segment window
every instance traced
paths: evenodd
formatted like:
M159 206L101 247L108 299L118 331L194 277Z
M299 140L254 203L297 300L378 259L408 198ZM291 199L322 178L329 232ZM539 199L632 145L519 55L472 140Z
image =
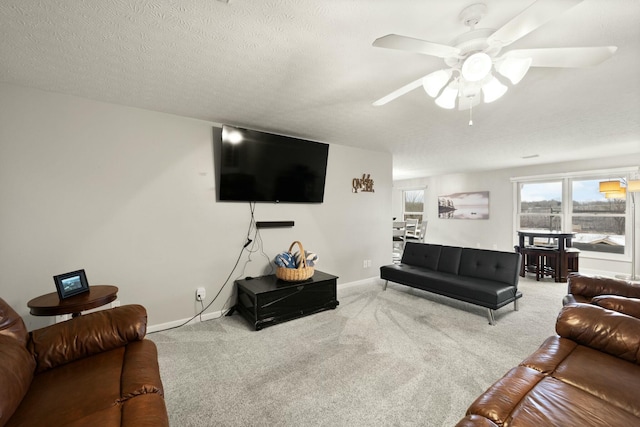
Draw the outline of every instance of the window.
M572 181L572 194L571 231L575 232L576 236L573 241L573 246L579 249L600 252L607 252L623 254L625 245L626 200L613 198L607 199L599 190L600 179L577 179ZM620 182L623 178L615 178Z
M421 223L423 219L424 207L424 190L420 189L421 190L407 190L403 191L403 214L404 220L411 219L418 219L418 222Z
M520 184L520 203L518 229L552 230L562 230L562 181L553 181L555 182L527 183Z
M627 226L630 213L627 207L627 200L623 198L607 198L598 190L601 181L616 181L624 184L628 177L626 173L612 173L606 174L594 174L582 173L575 176L541 177L539 181L534 177L523 178L521 182L517 177L512 180L517 183L517 209L516 228L553 231L571 231L577 233L572 242L573 246L581 250L596 253L625 254L626 234L632 232Z

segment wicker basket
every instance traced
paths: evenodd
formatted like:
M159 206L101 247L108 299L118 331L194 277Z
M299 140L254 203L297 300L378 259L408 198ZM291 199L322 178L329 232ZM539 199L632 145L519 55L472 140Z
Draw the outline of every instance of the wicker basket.
M306 253L300 241L295 241L290 245L289 252L291 252L296 243L299 247L299 251L301 255L301 262L296 269L277 266L276 271L276 277L284 281L293 282L297 282L306 280L312 277L314 273L314 268L307 266Z

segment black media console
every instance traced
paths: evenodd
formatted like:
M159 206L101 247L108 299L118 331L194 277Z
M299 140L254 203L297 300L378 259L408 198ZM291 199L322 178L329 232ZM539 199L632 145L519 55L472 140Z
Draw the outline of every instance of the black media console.
M285 282L272 275L236 280L237 290L237 303L235 308L258 330L268 326L322 311L336 308L338 304L336 286L338 277L316 270L311 278L302 282Z

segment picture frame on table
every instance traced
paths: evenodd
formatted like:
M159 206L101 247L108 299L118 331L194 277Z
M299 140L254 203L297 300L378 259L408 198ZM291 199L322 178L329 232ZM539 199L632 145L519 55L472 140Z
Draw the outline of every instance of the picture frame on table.
M82 293L89 292L89 287L85 271L84 269L53 276L59 298L62 300Z

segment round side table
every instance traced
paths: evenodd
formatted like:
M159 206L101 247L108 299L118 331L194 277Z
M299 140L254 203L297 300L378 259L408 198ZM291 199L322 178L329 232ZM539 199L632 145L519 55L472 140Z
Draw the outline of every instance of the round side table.
M77 317L84 311L91 309L96 308L114 301L117 297L118 287L110 285L95 285L89 287L89 292L82 293L62 300L60 300L57 291L37 297L31 300L27 303L31 314L37 316L54 316L68 314L72 314L72 317Z

